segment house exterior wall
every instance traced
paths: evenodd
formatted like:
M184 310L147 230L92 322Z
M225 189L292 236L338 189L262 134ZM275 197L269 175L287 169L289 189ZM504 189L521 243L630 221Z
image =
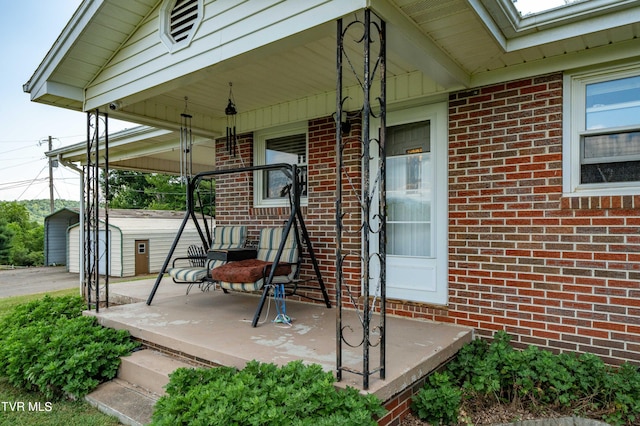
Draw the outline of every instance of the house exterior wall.
M331 300L335 300L336 291L335 246L335 192L336 184L335 125L332 116L308 121L308 204L302 207L302 212L317 261ZM290 213L289 207L253 207L253 177L251 173L219 175L216 180L216 223L222 225L239 224L248 225L248 238L249 244L257 242L259 228L273 226L283 226ZM359 258L361 240L356 232L360 222L359 210L355 193L360 192L360 143L359 138L361 126L355 122L351 133L343 139L345 146L345 164L352 176L356 177L355 192L345 195L345 209L352 214L345 225L350 234L344 237L345 243L352 252L351 258ZM231 157L225 148L225 140L218 140L216 144L216 170L225 170L253 165L253 138L250 133L239 138L239 146L236 157ZM354 287L353 291L359 295L360 279L359 266L352 259L345 264L345 282ZM302 277L310 278L315 276L307 251L303 251ZM321 298L320 292L310 291L309 296Z
M414 315L473 327L486 337L495 330L506 329L520 346L533 344L561 351L591 352L610 362L637 361L640 348L640 237L640 196L567 197L562 194L562 73L555 73L451 94L449 108L449 252L450 304L447 310L434 310Z
M388 299L389 314L454 323L475 328L480 335L490 337L494 331L503 329L514 336L514 344L521 346L532 344L558 351L592 352L611 363L635 361L640 350L640 237L640 196L569 197L562 194L562 73L555 73L450 94L449 102L449 305L445 307ZM329 118L309 121L309 203L303 212L331 298L335 299L335 138L333 120ZM217 182L217 220L221 223L246 223L251 227L250 238L255 239L258 226L279 225L286 219L287 209L253 208L252 177L221 176ZM217 143L218 167L239 167L252 164L252 137L247 135L241 139L240 156L231 159L224 149L224 140ZM358 127L346 140L347 163L351 163L351 176L360 181ZM345 266L347 284L359 295L360 269L358 261ZM349 219L353 228L360 222L355 201L345 207L355 215ZM357 253L360 248L360 238L354 237L347 244Z

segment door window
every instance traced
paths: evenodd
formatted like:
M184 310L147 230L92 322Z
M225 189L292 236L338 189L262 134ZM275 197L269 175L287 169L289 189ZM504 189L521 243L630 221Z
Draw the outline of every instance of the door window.
M387 127L387 154L387 255L432 257L431 219L432 215L432 193L431 186L433 171L430 148L430 125L428 121Z

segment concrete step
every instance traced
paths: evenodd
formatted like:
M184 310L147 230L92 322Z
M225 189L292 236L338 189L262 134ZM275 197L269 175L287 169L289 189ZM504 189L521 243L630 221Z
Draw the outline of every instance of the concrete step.
M115 416L122 424L132 426L141 426L149 424L151 422L154 406L159 396L120 379L114 379L99 386L91 393L85 397L86 401L108 415Z
M150 423L155 403L165 392L164 387L169 381L169 374L180 367L192 367L186 363L154 350L144 349L122 358L116 379L102 384L85 398L90 403L106 414L117 417L122 424L133 426L142 426Z
M117 375L119 379L126 381L155 394L160 396L165 394L164 386L169 382L169 374L178 368L183 367L193 367L186 363L154 350L148 349L143 350L137 351L128 356L121 358L121 363Z

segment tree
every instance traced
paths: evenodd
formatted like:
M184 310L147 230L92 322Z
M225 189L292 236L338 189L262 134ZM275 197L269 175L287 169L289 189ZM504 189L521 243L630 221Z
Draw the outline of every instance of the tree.
M10 229L5 221L0 221L0 264L7 264L11 263L10 261L13 233Z
M145 177L148 185L145 190L145 194L152 200L148 206L149 209L164 210L186 210L186 190L185 185L181 182L179 177L156 174L150 174Z
M109 187L108 196L110 208L132 209L178 210L182 211L186 209L186 187L180 178L176 176L154 173L148 174L137 172L117 170L110 170L108 179ZM215 210L213 206L215 185L213 181L203 180L200 184L195 196L196 210L202 205L205 213L212 216ZM101 177L101 185L104 193L105 187L104 173Z
M25 206L14 201L12 202L0 201L0 218L7 223L17 223L21 225L26 225L29 221L29 214L28 210Z
M30 266L43 264L44 257L43 253L44 249L44 226L35 222L29 220L29 213L26 207L19 202L0 202L0 262L23 266Z
M108 183L109 187L108 194L108 200L111 208L132 209L146 209L150 202L150 196L145 193L145 189L147 185L145 174L140 172L116 170L110 170L108 176ZM100 174L100 180L103 193L106 193L104 173Z

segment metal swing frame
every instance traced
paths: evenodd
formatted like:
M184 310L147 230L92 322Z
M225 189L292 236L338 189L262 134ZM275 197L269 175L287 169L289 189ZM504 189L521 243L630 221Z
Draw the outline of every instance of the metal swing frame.
M293 289L289 290L287 295L295 295L312 300L324 302L327 308L331 308L331 303L324 283L310 238L305 224L300 205L300 195L299 168L294 164L278 163L278 164L236 168L232 169L201 172L187 181L187 210L150 294L147 300L147 305L151 304L172 257L189 220L193 220L205 250L209 250L210 242L210 234L205 222L206 236L196 216L194 206L194 193L200 182L205 178L231 174L268 170L283 170L292 177L291 190L291 210L283 231L284 235L269 275L265 283L260 301L252 322L252 327L256 326L269 292L273 286L272 281L283 250L283 246L290 232L295 232L296 239L302 237L312 263L318 284L317 287L299 285L297 281L293 284ZM318 299L302 294L297 293L297 289L319 289L322 293L322 299Z

